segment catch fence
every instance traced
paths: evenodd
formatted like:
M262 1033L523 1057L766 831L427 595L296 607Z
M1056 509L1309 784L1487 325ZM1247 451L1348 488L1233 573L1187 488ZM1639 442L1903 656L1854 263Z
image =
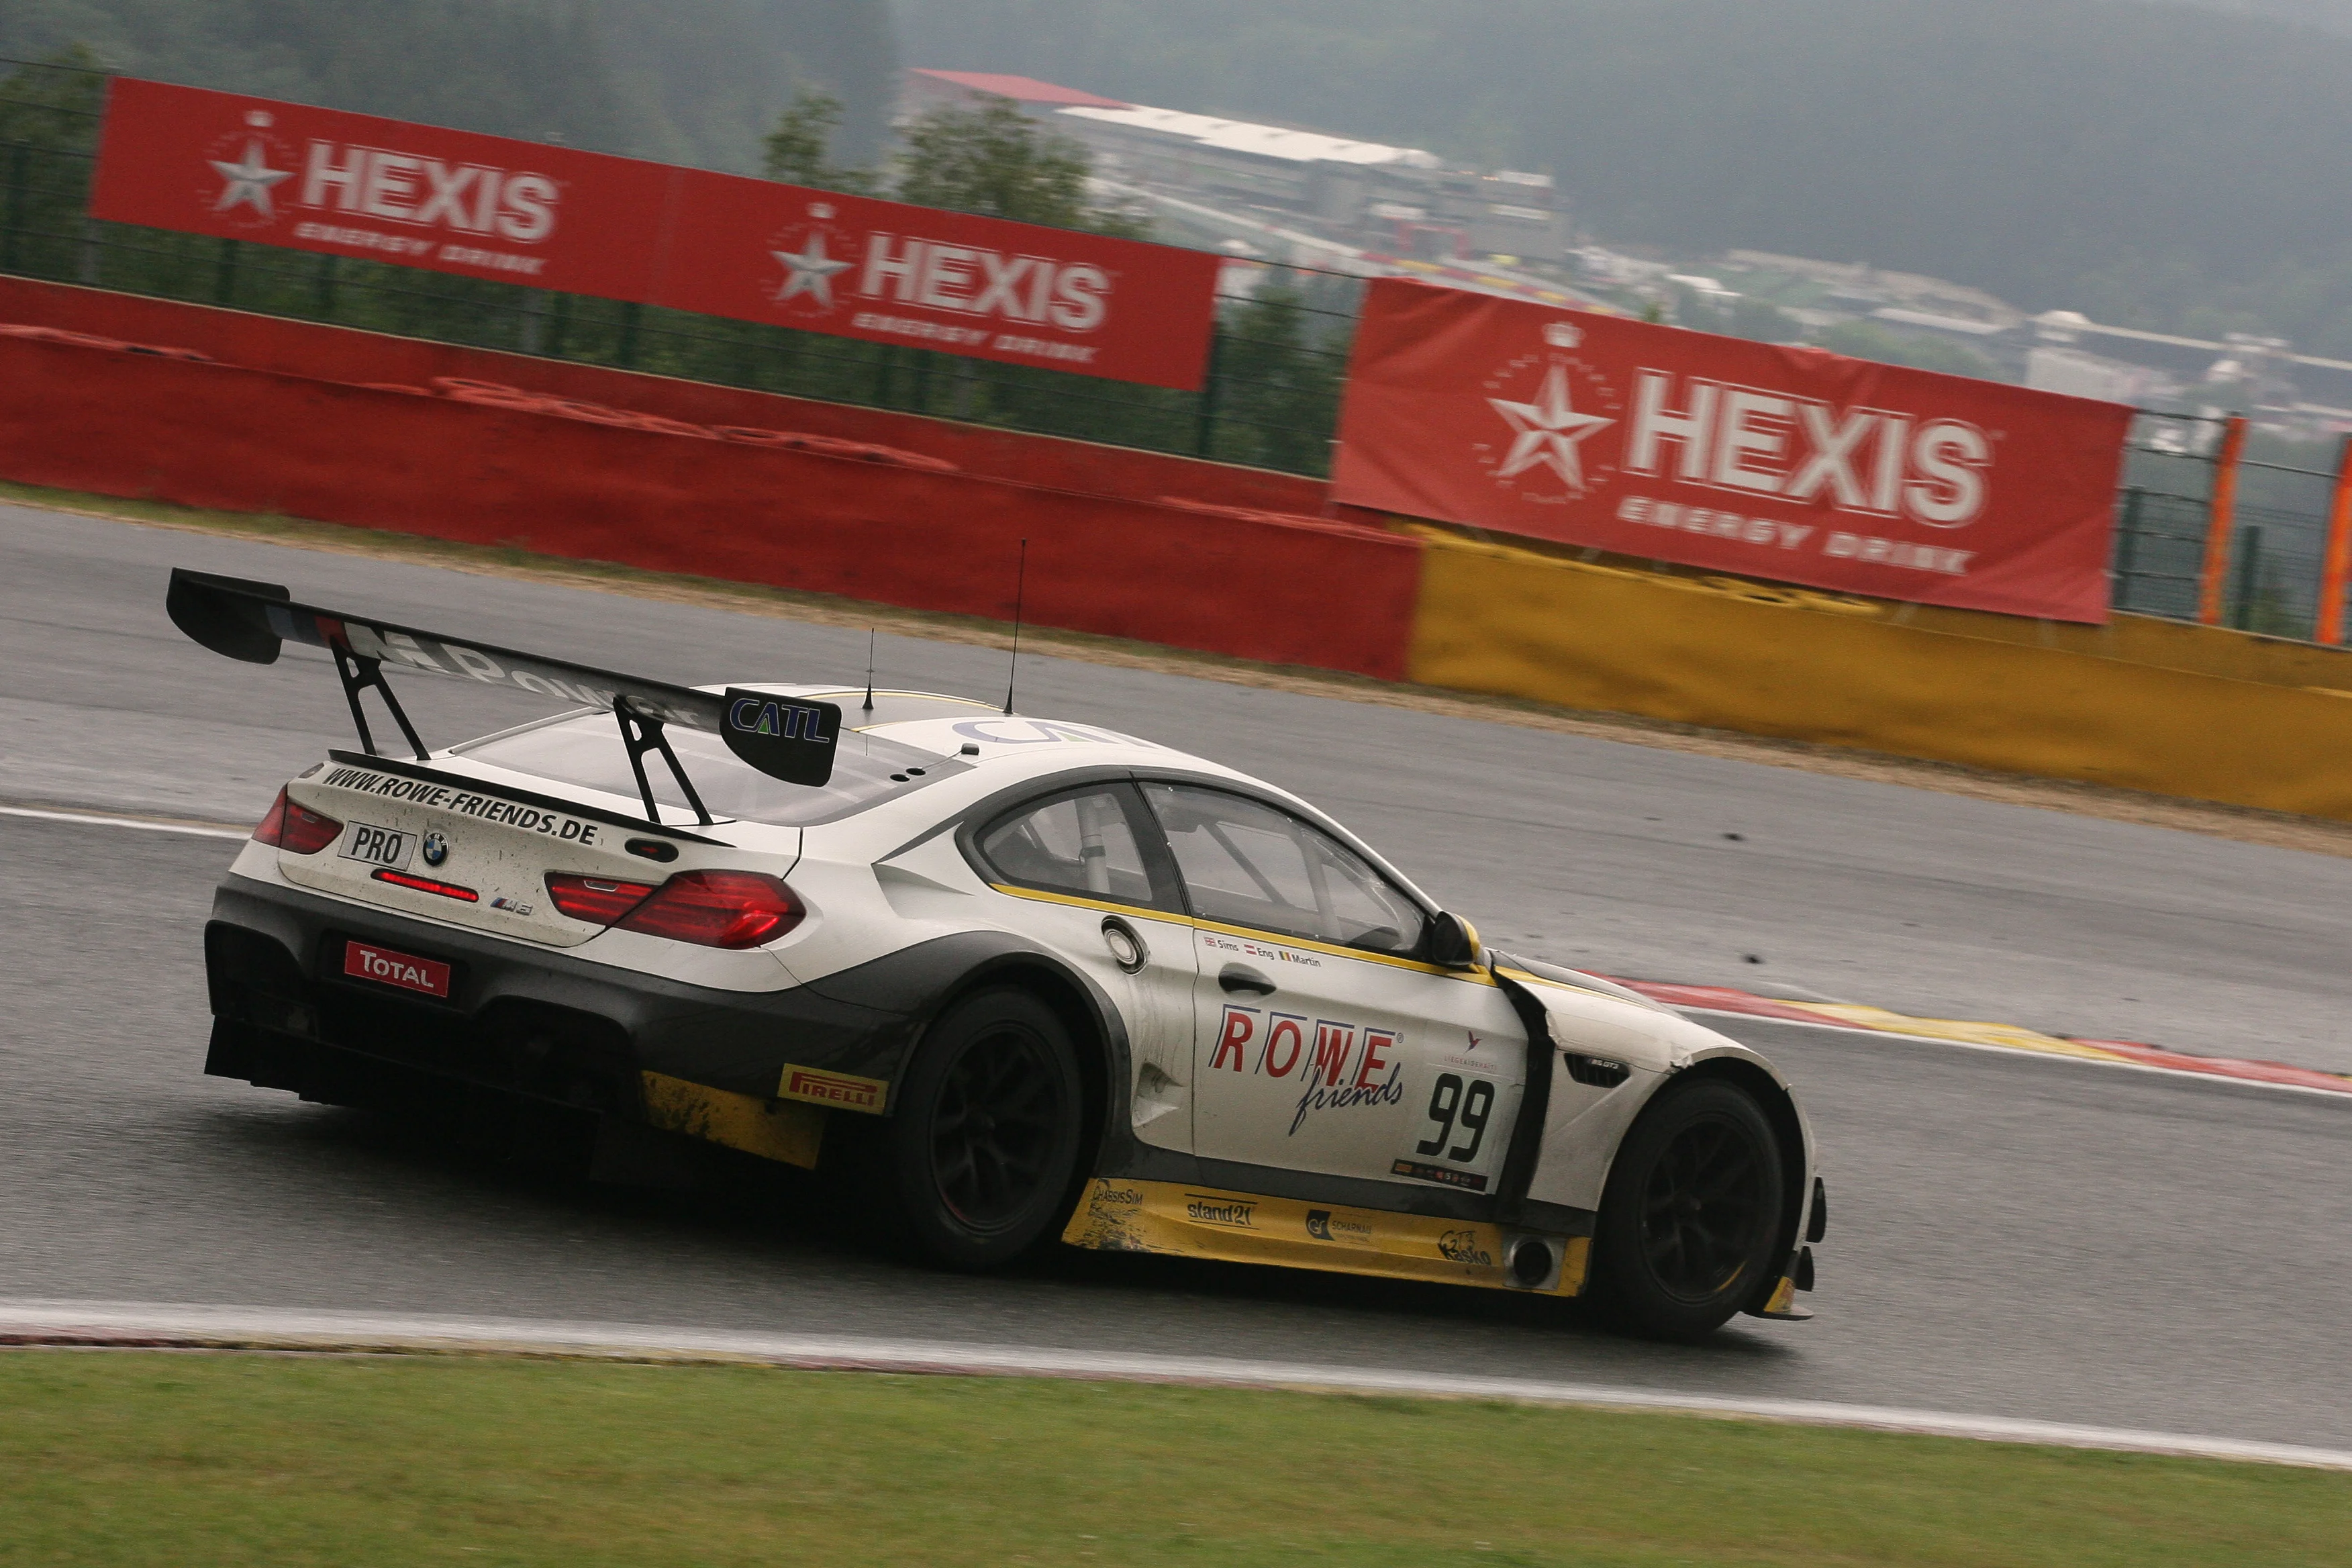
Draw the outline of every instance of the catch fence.
M888 409L1320 477L1327 474L1363 281L1350 275L1268 263L1225 270L1203 389L1177 391L427 271L391 264L100 222L87 210L107 73L79 67L0 59L0 272L856 405ZM2224 418L2143 411L2133 430L2117 500L2112 576L2116 608L2169 619L2210 621L2270 636L2336 643L2325 562L2340 477L2261 445L2247 458Z
M2315 467L2290 444L2254 437L2253 455L2231 440L2231 417L2143 412L2136 422L2126 452L2118 505L2113 574L2116 608L2172 619L2204 620L2267 636L2335 643L2341 640L2341 626L2321 626L2329 526L2344 480L2343 447L2335 468Z
M834 402L908 412L1318 476L1326 471L1361 280L1307 268L1258 264L1225 271L1203 390L1176 391L617 301L425 271L387 263L108 223L88 216L106 73L83 68L0 59L0 272Z

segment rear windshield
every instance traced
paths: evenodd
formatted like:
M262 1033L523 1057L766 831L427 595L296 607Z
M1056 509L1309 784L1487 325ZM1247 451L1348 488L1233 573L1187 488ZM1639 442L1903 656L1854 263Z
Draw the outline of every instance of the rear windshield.
M814 824L846 816L890 795L914 789L947 773L964 771L965 764L882 738L844 730L830 781L824 786L795 785L763 774L738 759L717 735L673 725L664 732L711 815L786 826ZM636 799L639 794L614 716L597 710L570 715L457 747L455 752L483 763L560 783ZM691 810L660 754L649 752L643 760L655 799L666 807Z

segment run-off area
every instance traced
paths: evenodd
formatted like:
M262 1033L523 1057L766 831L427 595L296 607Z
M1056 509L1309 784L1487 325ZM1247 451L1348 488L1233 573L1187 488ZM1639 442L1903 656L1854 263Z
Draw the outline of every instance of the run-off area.
M1636 1563L1966 1564L2323 1562L2339 1542L2352 1474L1674 1416L1182 1386L435 1358L286 1358L21 1352L0 1356L0 1399L19 1418L0 1430L0 1497L13 1544L38 1561L81 1561L101 1530L112 1560L215 1563L485 1561L570 1565L674 1561L824 1564ZM184 1462L190 1429L206 1433L202 1464ZM123 1474L139 1475L135 1505L124 1507Z

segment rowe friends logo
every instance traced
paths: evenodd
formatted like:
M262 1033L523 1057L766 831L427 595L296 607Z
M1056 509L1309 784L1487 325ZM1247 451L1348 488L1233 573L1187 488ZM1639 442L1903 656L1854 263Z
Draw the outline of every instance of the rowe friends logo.
M1210 1069L1290 1081L1301 1087L1286 1135L1296 1135L1314 1111L1399 1104L1402 1100L1401 1037L1394 1030L1228 1004L1224 1007Z
M2128 409L2028 389L1395 279L1370 284L1353 349L1332 493L1343 504L1836 590L2040 616L2096 621L2105 614L2107 544Z

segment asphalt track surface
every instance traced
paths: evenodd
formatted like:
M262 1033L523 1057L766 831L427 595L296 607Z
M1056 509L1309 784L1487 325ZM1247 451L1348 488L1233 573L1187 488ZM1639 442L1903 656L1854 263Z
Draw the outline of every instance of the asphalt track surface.
M2352 1448L2340 1321L2352 1296L2352 1100L1750 1020L1712 1020L1773 1054L1799 1082L1826 1147L1834 1218L1811 1324L1738 1323L1703 1347L1655 1347L1594 1333L1559 1305L1511 1297L1133 1258L1062 1253L1008 1278L941 1277L882 1260L805 1188L779 1177L677 1194L590 1188L489 1164L363 1117L200 1076L205 1011L196 936L228 842L5 816L0 994L0 1297L190 1302L614 1322L1275 1360L1896 1406ZM1205 681L1037 659L1023 672L1024 710L1094 721L1226 758L1325 803L1507 945L1647 978L1787 982L1895 1007L2342 1067L2346 862L1818 775ZM0 795L11 801L250 820L279 781L343 739L340 697L324 666L236 667L183 642L160 614L163 569L174 562L289 583L301 594L675 679L854 677L866 639L840 629L0 508ZM1002 678L1001 655L886 638L884 680L984 692ZM525 716L495 693L420 681L409 704L436 742Z

